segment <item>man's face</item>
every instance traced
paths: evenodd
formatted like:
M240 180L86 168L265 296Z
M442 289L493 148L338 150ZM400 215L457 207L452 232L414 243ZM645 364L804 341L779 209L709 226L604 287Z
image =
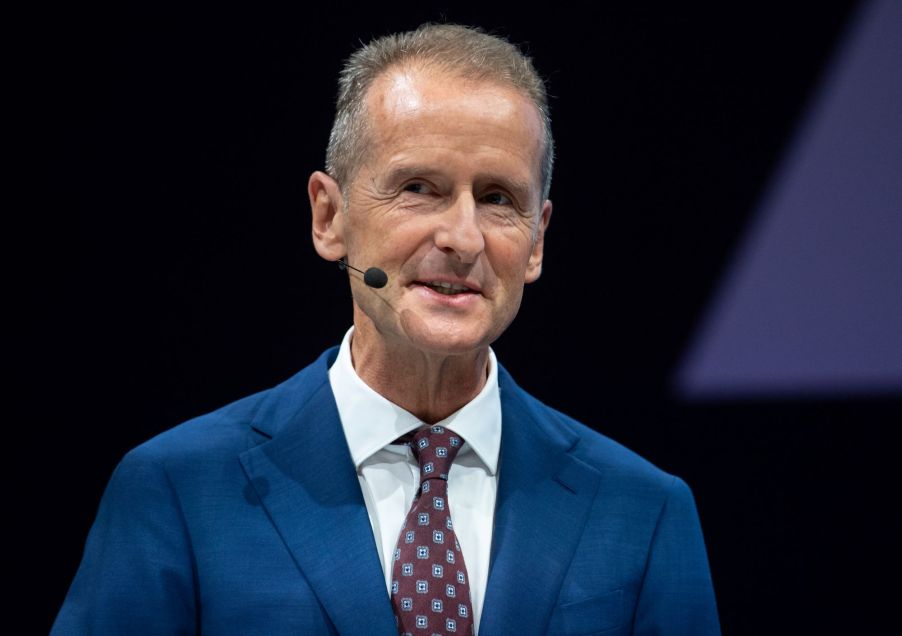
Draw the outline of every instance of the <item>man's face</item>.
M518 313L524 284L536 280L541 272L543 240L551 209L550 201L542 202L539 171L544 128L533 102L512 88L492 83L465 81L451 75L397 69L378 78L366 95L370 121L367 156L348 189L348 210L341 223L348 262L362 269L377 265L388 273L389 284L381 290L372 290L352 277L357 329L379 335L384 342L439 354L460 354L483 348L498 338Z

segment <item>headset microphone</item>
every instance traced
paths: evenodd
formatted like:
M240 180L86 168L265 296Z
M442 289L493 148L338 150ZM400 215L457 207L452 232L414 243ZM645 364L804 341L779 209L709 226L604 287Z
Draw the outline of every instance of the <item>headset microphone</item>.
M351 269L362 274L364 282L367 286L378 289L382 288L387 284L388 280L387 274L382 269L375 267L368 268L365 272L357 268L350 265L343 258L338 260L338 265L341 270Z

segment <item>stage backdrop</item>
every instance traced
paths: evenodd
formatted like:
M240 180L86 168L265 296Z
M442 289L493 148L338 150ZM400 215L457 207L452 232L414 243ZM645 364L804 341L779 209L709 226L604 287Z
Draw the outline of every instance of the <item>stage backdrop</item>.
M549 84L558 156L551 196L554 202L543 277L527 290L520 316L495 346L499 358L526 389L687 480L697 495L725 634L881 633L895 621L896 589L887 566L898 544L896 449L890 437L902 419L900 388L899 32L899 4L889 0L860 4L849 2L724 4L704 8L666 2L624 10L617 2L525 12L523 5L382 3L368 7L313 6L300 15L93 10L83 6L39 15L17 27L26 36L13 64L23 69L27 149L21 162L34 167L33 203L19 215L36 241L10 271L25 285L23 330L15 332L16 374L30 389L14 398L29 408L14 420L19 474L27 477L29 548L16 551L28 580L28 615L45 632L64 598L107 479L126 450L186 419L282 381L340 339L352 317L347 283L337 268L314 255L305 180L323 164L339 65L361 40L435 19L480 25L526 45Z

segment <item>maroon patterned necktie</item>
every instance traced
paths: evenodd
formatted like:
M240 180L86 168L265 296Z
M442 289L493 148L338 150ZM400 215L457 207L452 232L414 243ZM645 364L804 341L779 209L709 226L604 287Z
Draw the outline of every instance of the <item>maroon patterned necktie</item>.
M468 636L473 633L473 621L468 578L463 556L452 525L447 495L447 478L453 460L464 441L452 431L442 426L432 426L416 432L411 443L411 448L420 465L420 486L401 531L393 557L391 599L400 635L462 634Z

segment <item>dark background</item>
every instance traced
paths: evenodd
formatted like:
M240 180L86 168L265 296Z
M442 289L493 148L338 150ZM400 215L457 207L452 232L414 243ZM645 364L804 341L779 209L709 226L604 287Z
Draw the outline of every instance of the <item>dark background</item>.
M892 564L899 532L892 426L902 421L900 396L681 403L671 389L677 365L770 175L858 5L846 2L687 6L677 2L639 8L547 6L540 14L513 7L396 4L368 10L331 6L296 15L73 12L42 17L22 55L36 71L27 75L28 112L41 172L29 221L41 244L29 253L25 323L16 343L28 353L17 374L33 389L22 454L52 469L27 477L36 490L29 526L41 545L26 556L35 580L32 614L41 631L48 629L72 580L106 480L125 451L177 423L291 376L340 338L350 323L350 295L337 267L319 260L311 245L305 180L323 164L338 69L360 40L439 19L482 26L525 44L549 84L558 157L551 194L555 204L542 279L527 290L521 314L494 349L523 387L687 480L697 497L725 634L867 633L895 623L899 574Z

